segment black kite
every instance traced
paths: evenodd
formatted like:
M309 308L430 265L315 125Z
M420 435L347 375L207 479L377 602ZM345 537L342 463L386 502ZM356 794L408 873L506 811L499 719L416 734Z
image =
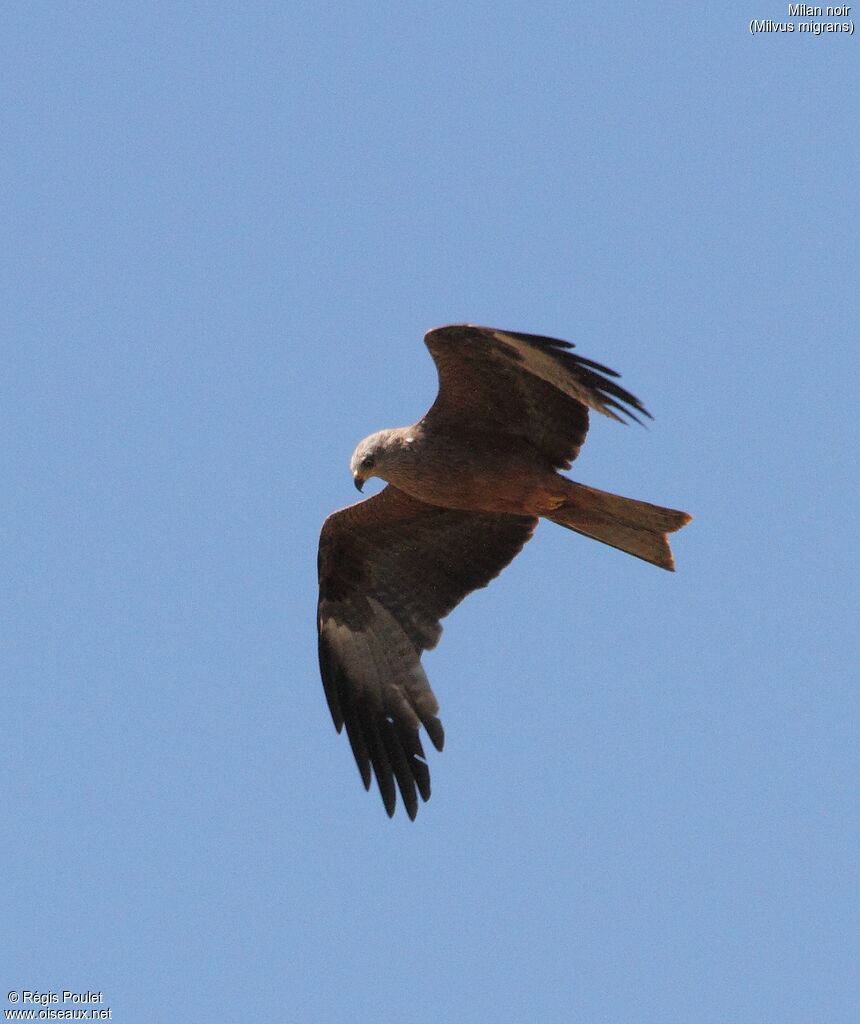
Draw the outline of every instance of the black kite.
M344 725L366 789L374 774L388 815L394 814L397 787L410 818L430 795L430 776L419 734L421 724L438 751L445 738L436 700L420 662L422 652L435 646L441 634L440 621L469 593L488 584L519 553L542 517L669 570L675 568L666 535L690 522L689 514L595 490L561 476L578 454L587 432L590 408L617 420L651 416L638 400L614 381L616 372L571 352L571 344L555 339L468 325L453 325L429 331L424 339L439 372L439 393L430 411L414 426L377 432L358 444L350 465L357 488L374 475L388 482L379 494L329 515L320 535L318 628L320 669L330 710L338 733Z

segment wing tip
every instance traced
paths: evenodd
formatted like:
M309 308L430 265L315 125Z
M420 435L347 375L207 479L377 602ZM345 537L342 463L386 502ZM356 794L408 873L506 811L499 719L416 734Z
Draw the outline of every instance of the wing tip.
M439 717L429 717L422 719L422 723L434 747L437 751L442 752L444 747L445 737L444 728Z

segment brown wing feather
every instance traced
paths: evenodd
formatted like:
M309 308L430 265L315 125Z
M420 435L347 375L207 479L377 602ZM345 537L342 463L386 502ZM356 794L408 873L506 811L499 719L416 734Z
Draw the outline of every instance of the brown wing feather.
M320 667L329 707L338 733L344 725L366 789L370 786L372 769L389 816L394 812L397 788L411 819L418 808L417 793L426 801L430 794L430 780L418 729L423 725L435 747L441 751L444 740L437 702L419 660L423 650L434 647L442 631L439 621L471 591L485 586L516 556L533 532L537 519L451 510L423 504L390 485L377 495L330 515L322 528L318 559L320 591L318 617Z
M612 379L618 376L613 370L572 353L570 343L550 338L469 325L453 325L429 331L424 339L438 369L440 394L423 420L431 430L454 429L462 437L473 431L528 440L555 468L568 468L579 452L588 430L588 409L593 409L618 421L624 416L641 423L639 416L651 417L641 403Z

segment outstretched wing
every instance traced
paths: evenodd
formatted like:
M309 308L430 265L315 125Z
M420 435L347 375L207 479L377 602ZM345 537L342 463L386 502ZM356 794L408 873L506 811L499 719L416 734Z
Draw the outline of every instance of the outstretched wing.
M624 416L641 423L640 416L651 417L641 402L611 379L619 375L607 367L571 353L571 343L551 338L470 325L453 325L429 330L424 339L437 367L439 378L439 396L423 420L430 429L441 432L456 431L466 444L469 433L492 433L497 437L508 436L526 440L556 468L568 468L579 452L588 430L588 409L592 409L619 421Z
M344 725L366 789L370 786L372 769L389 817L394 813L396 798L395 782L410 818L414 819L418 806L416 791L425 802L430 796L430 777L418 731L422 724L435 747L441 751L445 739L436 700L420 662L421 652L435 646L442 631L438 622L470 592L487 585L519 552L538 524L535 518L451 510L422 503L390 485L375 496L332 514L324 523L320 539L318 624L320 669L329 706L338 733Z

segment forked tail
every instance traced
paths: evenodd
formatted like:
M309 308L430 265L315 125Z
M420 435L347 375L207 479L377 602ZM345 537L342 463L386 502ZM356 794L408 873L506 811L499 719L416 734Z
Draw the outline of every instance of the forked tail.
M674 571L674 562L667 535L678 530L692 520L689 514L591 488L567 479L568 486L563 502L545 517L562 526L633 555L667 570Z

